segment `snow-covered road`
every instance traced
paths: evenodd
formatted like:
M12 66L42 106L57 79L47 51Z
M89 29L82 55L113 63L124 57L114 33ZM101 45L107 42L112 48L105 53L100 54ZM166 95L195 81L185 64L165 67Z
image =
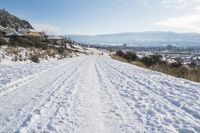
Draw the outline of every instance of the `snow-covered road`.
M183 133L187 133L200 132L200 84L181 79L179 79L156 72L151 71L127 64L115 61L106 56L83 56L66 60L36 65L23 65L11 67L5 66L0 66L0 133L55 133L124 133L145 132L174 133L178 132Z

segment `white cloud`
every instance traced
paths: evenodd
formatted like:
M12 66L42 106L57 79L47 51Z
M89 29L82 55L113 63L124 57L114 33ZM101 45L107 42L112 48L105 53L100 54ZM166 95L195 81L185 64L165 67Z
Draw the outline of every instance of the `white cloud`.
M168 7L176 7L178 9L189 8L187 7L191 8L194 8L200 5L200 0L162 0L161 3L163 6Z
M131 6L132 8L131 4L134 4L132 2L136 1L134 0L114 0L115 3L116 1L116 3L121 5L122 6L126 7Z
M195 6L197 7L193 10L199 11L200 9L200 5L199 6Z
M166 27L176 30L178 30L192 32L200 32L200 14L190 14L192 15L187 15L179 17L169 18L167 19L156 23L157 25Z
M164 7L166 8L167 6L167 8L174 7L178 9L189 8L187 7L194 8L199 7L200 5L200 0L112 0L115 1L117 3L118 3L123 6L126 5L126 6L130 5L129 6L134 4L135 3L141 3L141 5L145 6L150 5L150 6L152 5L159 4Z
M163 20L160 21L156 23L158 25L166 28L170 28L170 30L178 31L191 32L200 32L200 12L199 14L200 8L200 0L162 0L163 6L165 3L166 7L172 7L176 9L178 9L184 11L184 13L182 16L174 17L168 17L167 19Z
M36 30L40 31L44 31L48 33L49 34L55 34L61 31L60 30L57 26L55 26L50 24L44 23L34 23L32 24L35 29Z

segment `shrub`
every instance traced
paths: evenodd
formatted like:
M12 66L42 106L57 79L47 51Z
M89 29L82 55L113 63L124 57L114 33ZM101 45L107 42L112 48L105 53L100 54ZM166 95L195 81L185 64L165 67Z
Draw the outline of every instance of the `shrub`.
M64 48L63 47L59 47L58 49L58 53L62 55L64 54Z
M125 53L121 50L118 50L116 53L116 55L121 56L119 57L124 57Z
M162 62L162 55L158 55L156 54L154 55L150 55L150 56L152 60L152 64L161 64Z
M146 68L145 64L144 64L141 62L134 62L133 64L139 67L141 67Z
M124 58L126 58L129 62L134 61L135 61L139 58L137 56L134 52L130 51L127 51L125 55L124 54Z
M7 44L7 43L1 35L0 36L0 46L3 45Z
M150 66L158 64L164 64L167 62L162 61L162 56L160 55L151 55L149 56L145 56L140 59L141 62L145 64L145 65L149 67Z
M40 61L38 56L36 55L32 55L30 59L32 61L36 63L39 63Z
M48 45L42 45L42 50L48 51L49 48Z
M124 58L117 55L111 55L112 58L123 62L127 62L128 61Z
M28 56L28 52L25 52L25 56L27 57Z
M189 76L187 76L189 72L189 69L185 67L181 66L183 67L180 67L177 69L178 73L178 77L181 78L187 78Z
M16 47L9 47L4 50L9 54L19 55L17 54L22 50L20 50Z
M189 66L189 67L193 68L197 66L197 65L194 61L190 63Z
M197 82L200 82L200 66L193 62L189 64L190 68L186 66L183 65L180 61L169 64L166 62L162 60L162 56L160 55L149 55L151 56L146 56L142 57L138 62L138 60L132 63L135 65L141 67L146 68L157 71L167 74L172 75L176 77L183 78ZM117 50L116 55L112 55L112 58L120 61L127 62L127 59L125 58L128 54L127 55L123 52L122 51L118 51Z
M37 48L41 48L42 46L42 40L36 37L12 37L10 40L10 45L15 46L28 47L32 46Z
M127 51L126 53L121 50L118 50L116 53L117 56L125 58L128 62L135 61L139 58L137 56L134 52L130 51Z
M150 57L144 56L146 57L142 57L140 60L142 63L149 67L150 66L154 63L152 63L152 58Z
M16 54L13 60L13 61L17 62L18 60L18 56Z
M171 63L170 66L172 68L178 68L182 66L182 63L180 62L173 62L175 63Z

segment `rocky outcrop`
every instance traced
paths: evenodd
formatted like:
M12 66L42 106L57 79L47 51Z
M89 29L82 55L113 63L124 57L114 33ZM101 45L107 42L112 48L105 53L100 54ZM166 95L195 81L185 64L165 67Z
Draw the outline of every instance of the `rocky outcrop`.
M4 27L8 27L11 28L16 29L16 30L20 28L27 29L34 29L28 21L19 19L19 18L11 14L7 11L4 9L0 9L0 25Z

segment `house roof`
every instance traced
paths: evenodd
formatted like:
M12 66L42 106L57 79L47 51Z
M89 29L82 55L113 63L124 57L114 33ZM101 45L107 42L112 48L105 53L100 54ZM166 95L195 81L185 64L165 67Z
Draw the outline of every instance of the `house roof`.
M6 34L6 36L23 36L23 35L15 31L14 32Z
M19 29L19 32L22 33L30 32L30 29Z
M6 28L2 31L5 32L7 34L15 32L15 30L10 28Z

